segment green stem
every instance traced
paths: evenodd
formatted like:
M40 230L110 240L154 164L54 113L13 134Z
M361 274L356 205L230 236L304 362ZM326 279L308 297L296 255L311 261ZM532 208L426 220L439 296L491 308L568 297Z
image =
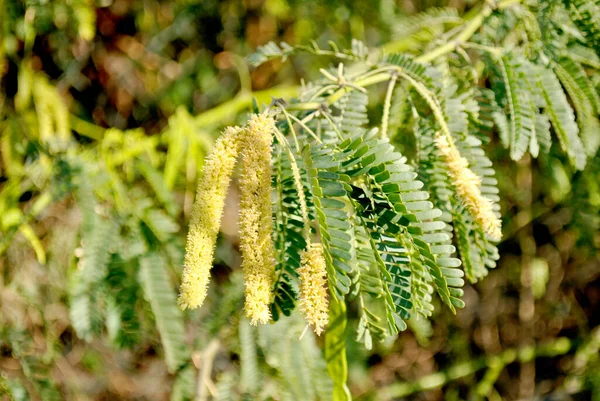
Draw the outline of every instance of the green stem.
M246 60L242 57L238 55L232 54L232 63L236 69L239 75L240 82L241 92L248 93L252 92L252 84L251 77Z
M397 75L393 75L388 85L388 86L384 103L381 131L381 138L388 138L387 132L388 128L389 116L390 111L393 92L397 79Z
M310 236L310 222L306 200L300 171L295 158L291 150L289 143L283 134L277 128L274 134L284 149L289 160L298 197L303 224L303 235L306 242L307 246L311 243Z
M502 54L504 50L503 48L499 47L493 47L479 44L471 42L466 42L461 44L462 49L463 48L470 48L488 52L492 54L494 56L498 56Z
M478 84L479 79L478 74L473 62L472 61L468 54L464 49L462 46L460 46L456 48L457 53L465 60L467 66L469 66L470 71L473 81L474 86L477 86Z
M314 102L296 103L286 106L286 110L307 110L307 111L320 109L324 105L332 105L344 95L352 90L356 89L350 86L343 86L331 95L327 97L324 103L318 102ZM382 72L374 75L370 74L357 80L353 83L353 86L358 87L363 87L386 81L390 79L390 74L389 70L397 67L394 66L387 66L379 70L384 71L389 71L387 72Z
M195 123L197 127L203 127L223 125L234 120L237 115L243 110L248 109L252 104L252 98L255 97L258 103L270 103L272 98L287 98L297 96L299 92L299 87L295 86L281 86L266 90L251 92L242 92L232 99L221 104L213 108L199 114L195 118Z
M290 118L290 114L282 107L279 107L282 111L285 116L286 120L288 124L289 130L293 138L296 149L296 150L300 155L302 149L300 147L299 142L292 123Z
M28 224L31 220L35 218L53 202L56 200L49 191L47 191L40 194L35 201L29 210L23 214L19 223L7 228L2 239L0 242L0 255L2 255L8 248L17 232L24 226Z
M196 126L203 127L222 125L233 121L238 114L251 106L253 97L260 103L269 103L272 97L283 98L298 96L300 88L296 86L281 86L265 90L253 92L243 91L232 99L197 115L195 119ZM471 37L481 26L486 17L492 12L493 6L486 2L476 16L471 20L467 22L464 28L452 41L448 42L417 58L418 62L429 62L452 51L456 48L456 44L468 41ZM71 124L76 132L94 139L99 139L103 136L105 129L86 122L72 115ZM389 73L371 75L357 80L352 84L363 87L386 81L391 78ZM322 107L322 103L318 102L294 103L286 107L289 110L305 110L309 111L316 110ZM353 88L343 87L327 98L326 104L331 105ZM520 3L523 0L502 0L495 5L499 11ZM396 51L400 48L385 45L377 50L377 55L381 50L390 51Z
M502 10L507 8L508 7L519 4L523 0L502 0L496 4L496 8L499 10Z
M442 45L429 52L417 57L416 61L424 63L430 62L456 49L457 45L468 41L482 25L484 21L492 12L492 5L486 2L474 18L467 23L463 29L453 40ZM360 87L365 87L391 79L389 70L396 70L393 65L389 67L388 72L384 72L357 79L353 84ZM308 110L317 109L323 105L315 101L308 103L298 103L290 106L294 108L287 108L293 110ZM330 105L334 103L353 88L347 86L340 89L326 99L326 104ZM498 9L503 9L513 4L519 3L521 0L505 0L500 2L496 5ZM388 66L380 68L385 71ZM368 74L373 72L366 72Z
M322 87L315 92L308 100L312 100L318 98L322 95L328 91L337 87L338 86L334 84L330 84Z
M199 114L195 118L195 125L200 128L207 127L224 125L233 121L238 114L252 105L252 99L255 97L258 103L270 103L273 97L278 98L288 98L298 96L300 87L296 86L285 85L272 88L266 90L251 92L243 91L233 98L213 108ZM71 114L70 121L72 129L78 133L92 139L99 140L104 136L106 129L93 124Z
M483 22L492 12L492 7L489 3L485 3L482 7L481 11L470 21L455 39L421 56L416 58L417 61L422 62L430 62L443 55L452 51L456 48L456 44L464 42L471 38L476 31L480 28Z
M332 115L331 117L327 111L325 111L324 110L323 115L328 121L331 126L331 127L335 132L340 140L343 140L343 137L341 132L333 120Z
M92 123L86 121L75 116L71 114L69 117L69 122L72 129L79 134L95 140L100 140L104 135L105 129Z
M488 369L485 374L481 381L477 384L474 391L477 399L483 399L483 397L487 397L492 391L493 387L506 365L503 359L499 357L495 358L491 358L488 365Z
M288 117L297 122L301 127L305 129L307 133L313 137L318 144L322 143L321 139L315 134L313 130L308 127L304 122L293 115L286 113L286 117Z
M431 374L410 382L396 383L378 390L377 400L382 401L405 397L418 392L440 388L452 381L460 379L469 376L486 367L495 367L499 364L505 366L517 360L521 362L528 362L533 360L538 357L553 357L563 355L569 352L573 345L572 341L565 337L560 337L548 343L535 346L528 346L518 349L510 349L506 350L499 355L483 357L472 361L457 364L444 371Z
M481 26L486 18L490 15L493 9L492 5L486 2L474 18L467 23L461 32L457 35L455 39L436 48L435 49L415 59L419 62L429 62L454 50L457 44L467 42ZM394 66L388 70L387 66L377 70L387 70L389 71L375 74L371 71L367 72L365 77L356 80L353 84L360 87L364 87L386 81L391 78L389 70L395 70ZM297 103L289 106L288 110L315 110L323 106L318 102L309 102L307 103ZM327 98L326 104L330 106L353 88L348 87L343 87ZM496 8L502 10L512 5L519 4L522 0L502 0L496 4Z

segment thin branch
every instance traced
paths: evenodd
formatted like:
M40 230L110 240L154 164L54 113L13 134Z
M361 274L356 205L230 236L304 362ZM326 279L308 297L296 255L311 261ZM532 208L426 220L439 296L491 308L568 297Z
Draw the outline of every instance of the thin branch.
M195 118L196 127L204 127L222 125L233 120L241 111L247 109L251 106L253 97L257 99L259 103L269 103L272 97L288 98L297 96L300 90L300 86L282 86L260 91L252 92L242 91L232 99L199 114ZM465 44L481 26L486 17L491 14L493 7L489 2L485 2L480 11L474 18L466 23L462 31L452 40L415 59L419 62L429 62L456 49L457 44ZM349 91L353 89L361 88L389 80L391 75L387 73L368 76L376 70L370 70L361 78L351 84L355 87L345 86L327 98L327 104L331 105ZM307 102L287 105L287 110L316 110L322 107L322 102ZM106 129L99 127L95 129L81 125L74 130L82 129L81 134L96 139L102 136ZM503 10L511 6L519 4L522 0L502 0L495 5L496 9ZM374 50L371 54L379 54L384 47Z
M290 132L292 135L296 149L296 150L300 155L302 149L301 148L298 141L296 133L290 118L290 114L288 113L287 112L285 108L279 105L280 110L282 111L287 121Z
M315 133L301 120L291 114L289 114L285 108L280 106L280 110L284 113L285 116L293 136L297 150L300 154L301 150L299 146L295 130L294 129L291 120L295 121L311 135L317 142L317 143L321 143L321 141Z
M476 68L475 69L474 64L468 54L464 49L463 47L459 46L456 47L456 51L466 62L467 66L469 66L473 81L473 83L475 86L478 84L479 78Z
M475 360L457 364L444 371L434 373L413 381L407 382L396 383L384 388L379 389L376 399L380 401L390 400L404 397L418 392L440 388L450 382L469 376L486 367L491 367L501 363L503 367L518 360L521 362L528 362L540 357L554 357L567 354L571 349L573 345L572 341L565 337L560 337L548 343L535 346L528 346L518 349L509 349L504 351L499 355L483 357Z
M323 111L322 114L328 121L340 140L343 140L343 137L341 132L333 120L332 116L326 111Z
M482 10L470 21L466 25L459 35L458 34L454 40L446 43L438 47L432 51L422 55L416 58L416 61L421 62L430 62L452 51L456 48L456 44L464 42L471 38L476 31L480 28L483 22L492 12L492 6L486 3L482 6Z
M290 118L295 121L303 128L314 138L317 143L322 143L321 139L315 134L313 130L309 127L301 120L294 116L290 114Z
M393 93L394 88L397 80L397 75L394 74L389 82L384 104L381 131L381 138L388 138L387 132L388 128L389 116L391 105L391 101Z
M295 158L291 150L289 143L283 134L276 127L275 131L275 135L278 140L286 151L287 156L290 162L297 194L300 206L300 209L304 227L303 228L303 235L308 246L311 243L310 238L310 222L307 204L304 192L301 175Z
M209 393L215 395L215 389L211 379L212 367L214 359L219 349L220 345L218 339L213 339L202 353L200 360L200 364L198 373L198 377L196 385L196 401L207 401Z

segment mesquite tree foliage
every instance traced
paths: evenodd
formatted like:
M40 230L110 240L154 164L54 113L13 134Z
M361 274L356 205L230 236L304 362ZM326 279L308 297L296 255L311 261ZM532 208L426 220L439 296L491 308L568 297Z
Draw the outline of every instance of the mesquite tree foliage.
M411 316L430 317L436 294L451 311L464 306L462 299L465 276L472 283L486 276L498 258L497 243L501 238L500 196L492 165L483 148L494 128L513 160L518 160L528 151L533 158L549 150L556 141L576 169L583 169L600 145L598 114L599 96L590 76L597 59L592 31L586 30L594 15L582 14L582 6L549 2L530 7L501 2L483 5L478 15L458 30L444 34L444 43L417 57L395 52L370 52L362 42L354 41L351 49L341 50L332 42L330 49L269 43L251 57L255 65L277 57L287 58L302 51L339 60L329 69L321 69L321 78L304 86L299 99L276 99L238 131L242 164L241 193L243 198L254 195L253 204L240 207L240 236L253 244L242 248L243 259L256 267L246 269L246 314L254 324L289 315L298 303L317 334L327 329L325 318L315 319L330 302L329 321L340 325L348 303L356 302L361 316L355 337L368 347L406 328ZM180 300L184 307L202 304L188 288L204 292L207 278L206 259L186 266ZM372 123L367 114L368 90L379 83L387 87L381 118ZM198 212L210 214L213 208L221 208L225 197L215 198L205 187L224 186L224 179L200 183L198 204L212 204ZM318 250L326 268L328 296L316 285L324 274L304 255ZM413 136L415 148L410 157L401 153L390 140L398 136ZM266 185L273 190L273 224L262 208L271 202L268 195L256 196ZM274 165L254 163L252 169L244 168L245 160L265 158L265 152L274 154ZM333 377L336 395L346 394L344 377ZM236 148L230 145L226 150L215 150L211 157L215 162ZM261 235L273 225L276 263L272 260L271 236ZM191 234L188 240L188 254L195 253L197 241ZM343 365L343 346L334 350L341 355L328 361ZM274 148L262 146L264 135L274 137ZM253 269L258 269L265 281L257 285ZM218 225L221 214L216 212L208 225ZM190 232L208 229L192 222ZM273 180L251 178L269 172ZM265 298L270 300L270 317L264 309ZM482 87L481 82L489 82L491 88Z
M258 385L257 348L288 399L348 399L346 338L347 329L368 349L431 316L437 304L454 312L463 305L465 279L474 284L495 268L502 236L501 194L487 150L499 143L518 162L527 152L536 159L558 148L575 169L598 168L596 156L600 146L600 3L594 0L536 1L483 1L462 19L454 9L432 9L403 20L395 29L405 36L417 32L424 26L438 26L438 35L413 50L401 41L372 49L355 39L347 50L331 42L328 47L268 43L249 58L253 65L306 52L309 57L328 59L330 68L320 69L321 76L303 85L297 98L275 98L254 107L252 115L238 127L227 127L209 152L209 140L195 129L199 123L181 108L169 120L169 127L155 137L140 131L111 129L97 135L97 129L69 115L69 109L44 72L34 71L32 58L19 61L18 90L13 102L13 115L0 120L2 165L7 182L0 189L1 254L20 232L43 265L47 252L31 226L36 217L51 204L71 198L82 214L76 249L66 290L71 323L76 334L88 342L105 330L113 343L126 348L140 340L143 329L151 327L161 345L168 371L175 375L173 400L191 399L196 379L182 310L199 308L210 289L221 295L204 321L209 337L225 331L229 318L239 319L241 309L253 325L275 322L273 331L251 327L245 319L235 320L239 343L241 394L267 398ZM240 190L239 227L243 277L236 273L221 289L210 277L228 187L235 178ZM46 377L44 360L29 358L28 343L20 331L0 332L20 361L24 375L43 399L59 399L61 395ZM200 184L191 210L185 258L176 217L182 212L172 192L178 176L185 176L187 201L196 180ZM94 34L89 32L93 14L86 2L75 2L67 15L76 21L82 39ZM219 398L227 400L238 377L231 373L218 382ZM324 336L324 359L310 334L297 341L309 328ZM24 388L0 375L0 388L14 395ZM36 192L32 205L25 213L18 207L24 192ZM345 316L350 307L358 311L357 325L349 325ZM96 142L82 145L73 137L72 130ZM174 284L183 264L179 298ZM269 357L269 352L293 355L290 358ZM300 323L293 311L297 308L306 322ZM373 112L369 102L382 105Z

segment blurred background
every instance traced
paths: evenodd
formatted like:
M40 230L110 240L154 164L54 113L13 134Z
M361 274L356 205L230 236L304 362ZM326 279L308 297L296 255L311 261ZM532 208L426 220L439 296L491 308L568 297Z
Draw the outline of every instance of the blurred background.
M473 7L472 1L395 0L361 1L255 0L193 1L119 0L0 0L0 400L176 400L193 399L202 361L215 370L207 390L221 399L319 399L321 382L309 371L322 372L321 338L297 339L304 325L296 316L257 331L241 320L241 289L234 188L230 191L209 299L201 310L183 313L173 309L189 215L201 162L223 126L245 120L253 97L268 105L272 97L295 97L302 80L314 79L332 60L303 55L250 68L245 58L260 46L272 41L296 44L333 41L344 49L354 37L374 48L393 42L396 49L413 52ZM560 153L513 163L495 137L487 148L497 170L502 199L503 231L499 264L482 283L465 286L465 307L455 315L440 306L430 322L416 320L394 340L366 351L349 336L350 388L357 399L505 399L600 400L600 231L600 159L596 156L584 172L576 172ZM433 27L406 24L406 17L432 7L451 7L457 11L439 11L447 23ZM370 95L369 112L375 116L382 107L383 90ZM350 310L350 325L356 325L355 311Z

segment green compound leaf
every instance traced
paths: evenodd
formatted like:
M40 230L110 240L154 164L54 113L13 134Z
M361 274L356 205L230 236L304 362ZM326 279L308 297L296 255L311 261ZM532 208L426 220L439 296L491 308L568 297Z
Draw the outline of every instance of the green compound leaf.
M189 359L189 352L185 344L185 330L183 318L183 314L177 305L176 293L166 270L167 266L163 257L156 253L150 253L141 258L139 277L143 290L145 298L149 303L153 312L163 348L165 359L169 372L174 373Z

